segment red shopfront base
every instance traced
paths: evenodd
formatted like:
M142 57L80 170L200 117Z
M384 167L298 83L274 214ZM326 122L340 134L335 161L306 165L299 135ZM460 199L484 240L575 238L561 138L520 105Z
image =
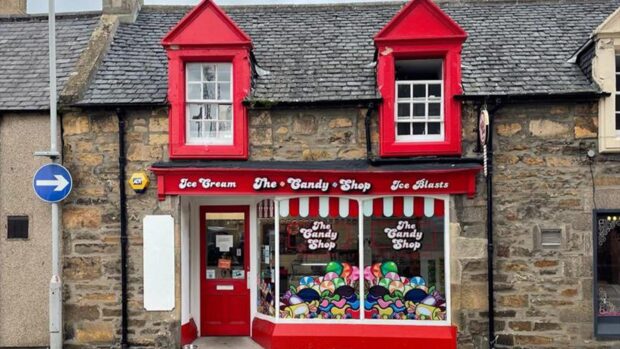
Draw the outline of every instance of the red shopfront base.
M253 321L252 339L263 347L269 349L287 349L291 348L302 349L309 348L316 349L349 348L370 349L395 347L410 348L457 349L456 340L457 331L455 326L425 326L379 325L363 324L365 325L343 324L276 324L256 317Z

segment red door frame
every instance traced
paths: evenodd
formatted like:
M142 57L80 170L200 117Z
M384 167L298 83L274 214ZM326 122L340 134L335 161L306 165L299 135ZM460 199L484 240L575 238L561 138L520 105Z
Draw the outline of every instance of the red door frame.
M201 243L200 250L200 268L201 272L200 279L200 294L201 336L249 336L251 319L250 308L250 291L247 287L249 273L250 261L249 211L250 209L249 205L241 206L200 206L200 230L201 234L200 239ZM206 213L243 213L245 222L244 225L244 264L245 276L243 280L227 279L220 279L206 280L206 236L207 232L206 217ZM207 321L210 315L229 316L241 315L242 318L244 312L247 312L246 324L228 325L210 325ZM230 299L225 302L217 302L209 309L208 298L223 298L222 296L231 295L237 300ZM234 291L217 291L217 285L233 285Z

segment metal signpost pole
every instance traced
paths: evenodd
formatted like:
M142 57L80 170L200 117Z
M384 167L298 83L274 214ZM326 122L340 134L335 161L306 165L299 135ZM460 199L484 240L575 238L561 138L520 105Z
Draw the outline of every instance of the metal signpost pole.
M60 254L59 221L59 210L58 203L51 203L51 210L52 248L52 277L50 282L49 295L49 313L50 349L61 349L63 344L62 321L62 285L60 275ZM56 64L55 10L55 0L49 0L49 61L50 83L50 136L51 144L49 156L53 161L57 159L59 153L57 147L57 97Z

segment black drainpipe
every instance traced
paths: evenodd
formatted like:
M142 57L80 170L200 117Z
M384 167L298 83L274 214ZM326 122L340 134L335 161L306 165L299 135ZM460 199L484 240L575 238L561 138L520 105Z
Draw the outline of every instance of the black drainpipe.
M128 240L127 235L127 208L125 186L126 178L125 133L126 123L124 110L118 108L116 112L119 128L119 136L118 143L119 149L118 153L119 169L120 212L120 232L121 254L121 348L126 349L129 347L128 340L128 304L127 299L128 295L127 288L127 283L128 279L127 274L127 244Z
M373 104L372 102L368 104L368 108L365 117L365 125L366 147L366 154L367 160L370 164L371 160L372 147L371 138L371 115L374 108L374 102Z
M489 348L494 349L496 344L496 340L494 318L494 250L493 236L494 234L493 215L493 144L494 122L494 115L502 106L502 102L499 98L492 110L489 110L489 123L487 133L487 175L486 179L487 191L487 251L488 255L487 262L488 284L488 301L489 333Z

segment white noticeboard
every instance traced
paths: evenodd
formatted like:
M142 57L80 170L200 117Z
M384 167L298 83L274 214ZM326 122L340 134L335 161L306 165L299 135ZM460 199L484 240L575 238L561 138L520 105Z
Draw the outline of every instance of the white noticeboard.
M168 215L153 215L151 216L146 216L143 221L143 251L144 291L144 306L147 311L169 311L175 308L175 275L174 240L174 219Z

